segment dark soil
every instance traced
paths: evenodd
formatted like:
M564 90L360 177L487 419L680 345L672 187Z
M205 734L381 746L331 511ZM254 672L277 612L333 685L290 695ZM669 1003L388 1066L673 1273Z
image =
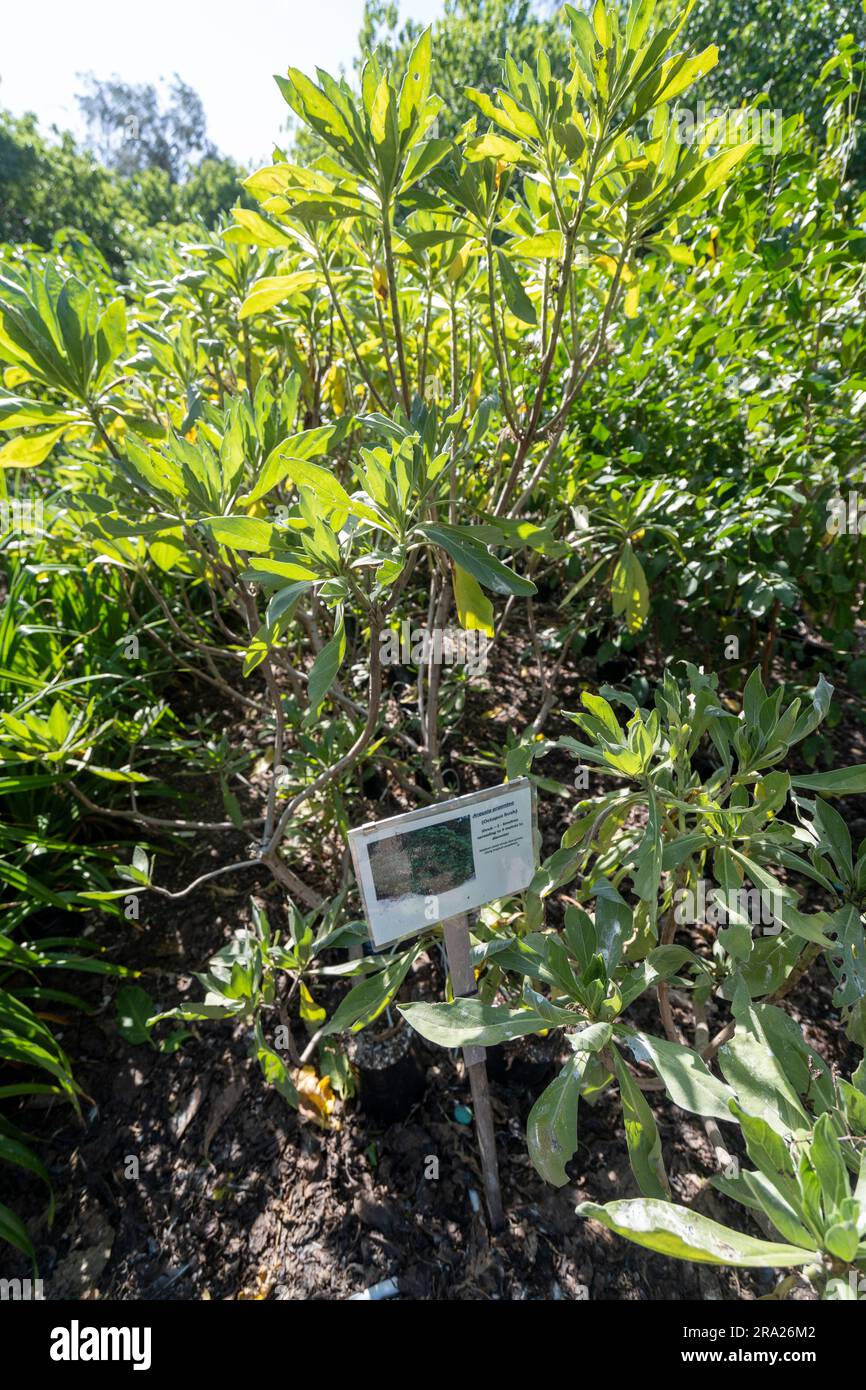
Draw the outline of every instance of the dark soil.
M343 1299L393 1277L406 1299L751 1299L771 1291L773 1272L733 1272L686 1264L640 1250L576 1215L577 1202L635 1195L616 1096L580 1104L579 1147L568 1186L556 1191L537 1176L527 1157L524 1129L529 1109L556 1057L540 1057L534 1042L491 1060L491 1085L507 1227L492 1239L481 1204L482 1184L474 1130L461 1108L470 1104L460 1059L416 1040L415 1049L427 1088L402 1121L384 1126L353 1100L337 1106L327 1131L265 1087L242 1027L193 1025L193 1037L172 1056L124 1042L115 1029L114 982L83 975L73 987L93 1003L93 1015L71 1014L59 1033L88 1097L80 1127L68 1105L29 1106L12 1117L36 1138L56 1184L57 1214L48 1228L38 1182L3 1170L0 1192L30 1222L47 1298L157 1299ZM275 924L283 911L278 891L260 871L217 881L181 903L146 896L139 923L93 922L93 934L118 962L143 971L141 982L163 1008L201 993L192 976L247 918L251 891L268 903ZM457 792L500 780L506 729L519 733L534 716L526 691L538 687L524 638L507 637L500 665L482 689L471 688L463 716L446 744ZM745 1213L708 1187L719 1166L702 1124L651 1093L675 1198L706 1214L760 1235ZM845 1073L853 1063L831 1003L832 980L819 964L786 1003L819 1052ZM184 884L239 848L227 834L159 860L164 882ZM339 878L344 849L338 831L322 835L320 862L292 866L320 889ZM394 813L408 804L402 787L390 779L373 800L358 794L350 804L354 823ZM541 792L539 809L546 854L556 848L567 818L569 798ZM866 761L859 715L831 731L840 763ZM580 685L598 686L592 664L572 662L563 674L560 707L577 707ZM441 962L422 956L409 983L415 997L441 997ZM574 766L552 754L536 770L568 784ZM862 806L851 805L855 839L866 832ZM4 1255L4 1274L29 1273L25 1266ZM571 727L552 719L546 733ZM650 999L646 1022L655 1027Z

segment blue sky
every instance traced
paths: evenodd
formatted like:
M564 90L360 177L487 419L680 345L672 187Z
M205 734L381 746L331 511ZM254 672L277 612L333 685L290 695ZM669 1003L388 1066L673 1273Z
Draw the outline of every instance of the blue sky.
M140 0L134 4L103 0L11 0L3 8L0 54L0 105L17 114L34 110L43 125L82 130L75 100L79 73L93 71L99 78L114 75L135 83L170 80L175 71L201 94L207 114L210 137L221 150L248 164L265 160L289 113L272 77L292 65L311 73L317 64L333 72L352 63L364 0L180 0ZM442 12L442 0L401 0L401 15L427 22Z

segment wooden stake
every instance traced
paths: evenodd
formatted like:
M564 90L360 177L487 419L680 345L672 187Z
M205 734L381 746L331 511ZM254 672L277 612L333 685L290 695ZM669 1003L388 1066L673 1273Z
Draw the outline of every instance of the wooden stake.
M486 1048L478 1045L470 1045L463 1048L464 1063L470 1083L475 1122L491 1228L495 1233L503 1228L504 1220L492 1113L486 1064ZM454 997L466 997L477 993L477 988L471 964L468 915L461 914L443 922L445 944Z

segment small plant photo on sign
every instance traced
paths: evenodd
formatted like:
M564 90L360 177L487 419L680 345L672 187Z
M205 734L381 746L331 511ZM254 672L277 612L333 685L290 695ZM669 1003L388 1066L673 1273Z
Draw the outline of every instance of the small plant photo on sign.
M377 901L394 900L413 895L441 894L463 886L475 878L476 871L473 852L471 816L465 815L445 823L429 825L397 834L369 845L369 857Z

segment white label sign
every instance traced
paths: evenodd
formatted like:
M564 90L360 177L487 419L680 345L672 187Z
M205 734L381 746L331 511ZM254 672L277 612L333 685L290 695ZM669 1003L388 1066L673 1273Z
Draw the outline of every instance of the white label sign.
M536 864L534 837L534 795L531 782L526 778L350 830L348 839L373 943L380 946L426 929L436 923L527 888L534 875Z

